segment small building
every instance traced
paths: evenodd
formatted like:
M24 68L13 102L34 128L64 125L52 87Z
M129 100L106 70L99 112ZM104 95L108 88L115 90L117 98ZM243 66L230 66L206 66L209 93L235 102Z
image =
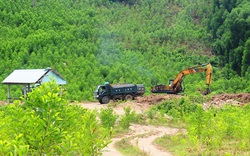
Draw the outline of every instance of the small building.
M49 67L45 69L22 69L14 70L8 77L3 80L2 84L8 85L8 103L10 103L11 96L10 93L10 86L13 85L23 85L24 89L23 90L23 95L26 96L27 92L31 91L32 84L34 88L34 86L40 85L46 82L53 80L59 85L64 85L66 84L66 80L55 70L50 69Z

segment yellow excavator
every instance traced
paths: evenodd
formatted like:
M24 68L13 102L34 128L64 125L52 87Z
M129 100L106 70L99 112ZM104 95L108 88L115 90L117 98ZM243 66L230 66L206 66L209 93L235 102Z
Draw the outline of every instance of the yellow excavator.
M210 63L206 64L205 64L192 67L185 69L180 72L179 73L174 80L170 80L169 82L169 86L165 85L160 85L152 86L151 88L151 92L154 93L164 93L173 94L177 94L184 91L184 89L182 86L183 79L186 75L191 74L197 73L200 72L205 72L206 74L206 83L207 87L206 91L202 92L205 95L209 94L211 92L209 87L212 81L212 67Z

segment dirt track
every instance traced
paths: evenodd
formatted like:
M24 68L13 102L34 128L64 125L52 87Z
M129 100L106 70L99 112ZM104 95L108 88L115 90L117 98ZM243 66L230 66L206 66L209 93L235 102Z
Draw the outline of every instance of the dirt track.
M121 137L117 138L113 138L113 139L112 143L108 145L108 147L103 150L103 156L122 156L122 154L115 148L114 144L119 141L125 138L132 138L131 143L133 145L138 147L149 155L152 156L169 156L173 155L170 152L166 151L162 151L152 144L152 143L156 138L161 137L166 134L173 135L177 133L178 129L174 128L170 128L159 126L161 127L158 127L150 125L137 125L133 124L129 127L131 131L127 134ZM133 102L126 102L121 104L114 108L115 112L120 115L124 114L123 107L126 106L130 106L130 108L138 113L142 113L147 110L150 106L149 104L142 104L135 101ZM85 103L81 105L86 108L94 110L95 109L99 110L99 109L107 107L107 105L102 105L98 103ZM140 135L144 137L139 137Z
M122 156L122 154L114 148L114 143L123 139L124 138L132 138L130 142L131 142L131 144L138 147L143 151L147 153L148 155L153 156L172 156L172 154L171 153L167 151L163 151L159 149L151 143L156 139L156 138L161 137L166 134L173 135L177 133L178 131L179 130L175 128L171 128L161 127L163 126L158 127L150 125L137 125L133 124L130 126L131 132L120 138L114 138L112 143L105 149L104 148L105 152L104 151L103 156ZM139 136L143 136L144 137L139 137Z
M114 138L112 143L106 148L104 150L103 156L122 156L120 152L115 149L114 144L115 142L127 137L134 138L130 141L134 146L138 146L141 150L146 152L148 155L153 156L157 155L158 156L166 156L173 155L167 151L163 151L159 149L151 143L157 138L161 137L165 134L173 135L177 133L178 129L163 127L157 127L150 125L130 125L131 132L122 137L118 138ZM121 115L124 113L123 108L125 106L130 106L132 110L136 111L136 113L142 113L149 109L150 106L161 102L164 100L183 97L180 95L171 95L161 94L157 95L151 94L153 95L138 98L134 101L128 102L123 103L115 107L114 110L117 114ZM247 103L250 103L250 93L244 93L240 94L225 94L217 95L213 96L210 101L203 103L204 110L211 106L219 107L226 104L238 105L241 106ZM107 105L102 105L98 103L86 103L81 106L91 109L99 109L107 107ZM142 138L137 136L144 134Z

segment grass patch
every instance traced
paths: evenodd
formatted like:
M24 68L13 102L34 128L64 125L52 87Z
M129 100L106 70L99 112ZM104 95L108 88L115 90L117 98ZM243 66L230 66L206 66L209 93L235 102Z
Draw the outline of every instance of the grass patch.
M181 120L177 119L155 119L151 120L153 119L148 119L148 124L150 125L159 126L163 126L167 127L176 128L182 129L185 128L186 125L185 124L183 121L184 120L179 119Z
M206 145L200 144L198 146L188 142L186 136L182 134L178 134L174 136L166 135L160 138L157 138L153 143L163 149L172 152L174 155L179 156L187 156L185 155L193 156L202 155L207 156L205 155L214 156L222 155L225 156L231 156L235 155L246 156L250 155L250 148L243 150L237 148L236 143L237 145L237 140L224 140L223 145L219 148L212 148L214 147L209 148L208 149Z
M177 134L179 135L172 136L168 135L164 135L163 137L157 138L157 139L153 141L153 145L154 144L167 151L174 153L174 155L183 155L183 156L188 154L189 153L185 151L185 146L183 146L183 136L182 138L181 134Z
M174 118L170 116L169 116L163 112L158 111L151 109L150 110L146 112L147 118L147 123L151 125L158 126L163 126L177 128L185 128L185 126L186 126L184 121L182 120L184 119L178 118Z
M135 146L134 146L130 143L130 139L129 138L125 138L115 143L115 147L123 154L126 156L149 156L149 154L145 152L140 150L139 147Z
M115 126L113 130L114 136L118 138L122 137L126 134L130 132L130 129L124 129L123 127L119 126Z

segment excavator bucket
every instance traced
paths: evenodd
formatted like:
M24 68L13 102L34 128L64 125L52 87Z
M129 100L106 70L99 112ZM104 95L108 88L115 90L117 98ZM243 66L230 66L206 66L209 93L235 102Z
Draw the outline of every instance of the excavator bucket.
M208 87L205 91L200 89L198 89L199 92L204 95L207 95L211 93L211 91Z

